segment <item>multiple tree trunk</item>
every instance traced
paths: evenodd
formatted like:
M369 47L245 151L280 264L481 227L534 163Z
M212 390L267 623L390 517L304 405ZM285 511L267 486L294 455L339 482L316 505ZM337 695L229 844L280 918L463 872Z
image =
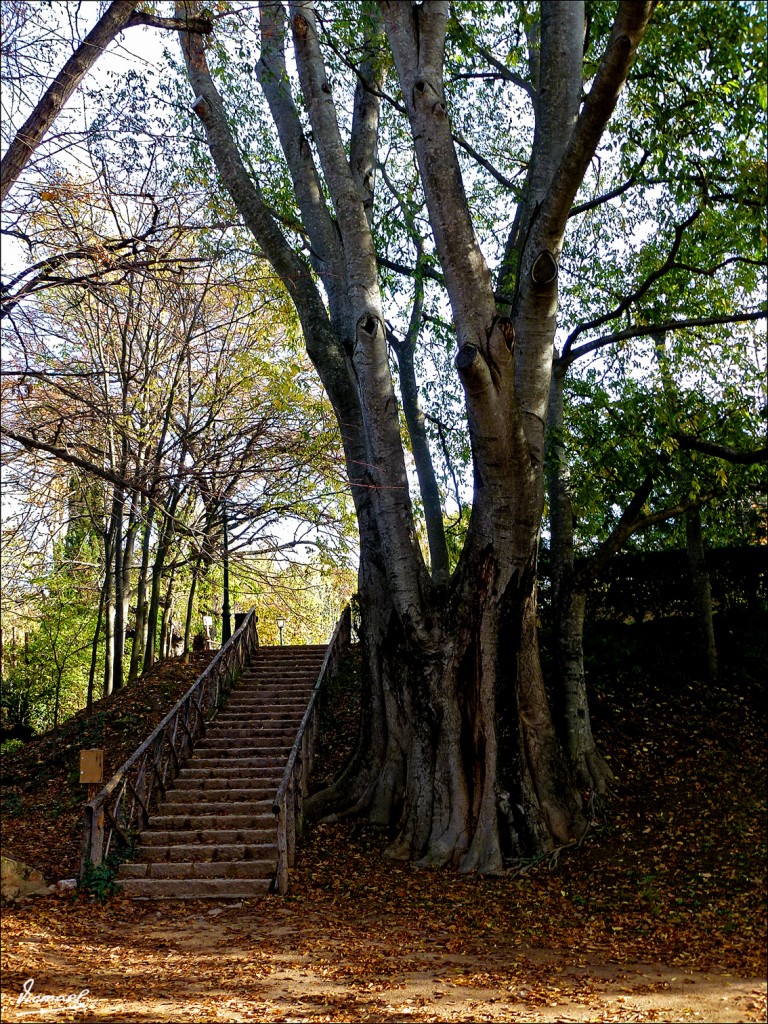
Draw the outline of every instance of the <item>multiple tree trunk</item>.
M543 506L545 430L557 312L557 269L568 212L616 100L651 12L650 2L623 2L591 90L581 106L584 12L580 1L542 4L535 134L527 184L499 284L511 301L501 309L468 210L444 96L443 69L448 3L365 5L365 56L360 64L348 149L342 137L322 55L313 3L289 3L293 51L320 165L316 166L291 94L285 56L288 27L282 4L260 4L262 47L258 76L285 155L310 249L309 262L289 245L237 149L199 37L185 33L181 41L198 114L219 173L246 223L294 299L309 352L337 413L360 531L360 595L367 673L366 705L357 755L337 784L315 800L315 813L365 813L375 822L398 825L392 855L486 872L500 870L506 858L535 855L578 839L586 824L576 775L564 749L545 693L536 634L536 561ZM471 521L459 564L449 579L438 555L431 572L420 552L406 474L370 220L374 184L384 32L396 69L458 339L456 367L464 389L475 476ZM193 15L195 4L178 3L177 18ZM419 423L405 386L409 426Z

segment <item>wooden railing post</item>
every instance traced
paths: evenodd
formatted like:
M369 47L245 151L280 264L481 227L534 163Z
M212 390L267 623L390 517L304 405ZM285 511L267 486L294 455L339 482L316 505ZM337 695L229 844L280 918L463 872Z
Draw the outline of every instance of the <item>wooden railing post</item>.
M287 832L286 809L287 799L285 795L280 805L276 806L275 810L277 821L277 858L276 887L279 894L285 895L288 890L288 871L289 865Z

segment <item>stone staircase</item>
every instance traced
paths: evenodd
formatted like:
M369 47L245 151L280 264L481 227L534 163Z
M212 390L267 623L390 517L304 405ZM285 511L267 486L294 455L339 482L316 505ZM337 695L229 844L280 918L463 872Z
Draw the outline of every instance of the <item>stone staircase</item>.
M120 865L116 881L123 892L136 898L246 898L268 892L276 871L276 825L272 804L292 745L328 648L324 646L261 647L233 690L224 708L214 719L141 836L137 861Z

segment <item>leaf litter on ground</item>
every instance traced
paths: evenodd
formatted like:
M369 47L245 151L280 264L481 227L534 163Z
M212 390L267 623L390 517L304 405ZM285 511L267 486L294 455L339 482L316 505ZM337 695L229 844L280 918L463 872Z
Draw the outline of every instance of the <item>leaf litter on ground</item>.
M86 1009L57 1010L56 1020L465 1021L606 1021L659 1020L764 1021L765 1009L765 823L764 706L749 680L726 675L719 691L706 690L682 670L674 677L668 645L646 644L666 666L636 664L631 689L610 663L595 673L594 728L617 773L615 792L578 851L565 851L553 866L542 863L523 874L481 879L389 861L383 854L388 836L357 823L315 824L301 845L288 897L232 903L108 900L102 905L81 892L53 896L7 909L4 916L3 1011L15 1019L17 995L30 977L40 992L64 995L89 988ZM35 864L66 870L76 857L74 823L38 813L5 821L5 836ZM66 762L33 787L33 765L49 748L33 750L11 768L32 808L61 798ZM350 745L357 708L354 693L340 693L325 747L338 759L341 736ZM119 693L109 713L124 721L130 712ZM339 766L319 764L328 778ZM144 700L141 682L131 700Z

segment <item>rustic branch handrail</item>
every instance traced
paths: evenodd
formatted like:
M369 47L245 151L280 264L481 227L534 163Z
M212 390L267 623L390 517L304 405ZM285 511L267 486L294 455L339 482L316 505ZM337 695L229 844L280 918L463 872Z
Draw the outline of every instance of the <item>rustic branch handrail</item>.
M80 877L84 874L88 864L99 865L107 858L114 833L123 841L146 825L150 812L157 804L158 788L162 794L191 754L198 737L205 732L206 723L217 710L222 693L228 690L259 645L255 609L251 609L242 624L183 696L85 808ZM134 794L129 804L127 790Z
M319 674L312 691L309 702L289 755L285 770L273 802L273 811L276 816L277 832L277 860L275 888L282 895L287 892L289 869L294 864L296 836L301 833L303 824L303 803L308 791L308 785L319 727L320 696L326 682L336 674L341 660L351 643L351 609L349 604L344 610L335 628Z

